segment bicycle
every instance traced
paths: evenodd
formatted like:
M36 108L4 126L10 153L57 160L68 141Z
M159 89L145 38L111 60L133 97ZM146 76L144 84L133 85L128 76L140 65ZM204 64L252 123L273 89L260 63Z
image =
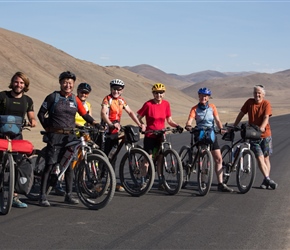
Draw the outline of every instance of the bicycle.
M122 156L119 167L119 176L121 184L124 188L127 193L134 197L138 197L146 194L151 189L154 182L155 175L153 162L147 152L140 147L136 147L135 143L139 140L139 128L131 125L121 126L120 133L118 137L119 143L117 148L113 148L109 154L109 159L112 164L116 164L118 154L124 145L126 151L124 155ZM141 174L142 168L145 162L149 163L148 164L148 173L145 182L142 182ZM104 141L109 135L101 135L101 144L104 145Z
M238 127L240 126L231 126L225 123L225 127L230 128L230 129L222 138L223 140L232 142L231 144L222 146L221 150L223 161L223 179L225 184L227 183L232 173L236 171L236 180L239 191L243 194L247 193L251 188L254 182L256 174L256 159L254 154L250 148L250 144L249 139L244 139L242 138L234 141L235 136L235 132L242 131L244 130L244 126Z
M183 182L182 187L185 188L188 183L190 179L191 173L197 173L197 180L199 195L203 196L207 195L210 190L212 182L213 176L213 168L214 164L212 155L210 151L210 144L207 142L205 137L200 140L197 139L201 129L195 127L190 130L191 137L190 146L182 146L179 153L181 160L183 168Z
M20 134L23 129L28 129L29 126L27 125L25 119L22 123L22 117L15 117L17 122L17 120L21 121L21 126L19 123L19 132L11 131L7 130L6 132L2 131L0 133L2 138L7 138L5 139L0 139L0 159L1 157L0 166L0 214L5 215L9 213L11 209L12 205L15 185L15 180L16 170L18 159L20 163L20 161L25 158L32 158L33 152L33 146L31 142L27 140L10 140L11 135ZM5 120L8 116L2 116L1 117L1 124L3 117ZM11 123L12 126L16 124ZM17 162L15 160L17 157Z
M171 142L167 140L166 135L168 132L177 133L182 133L178 129L169 127L159 130L149 130L144 133L151 133L155 135L160 138L161 144L158 149L154 149L152 157L155 168L156 170L159 158L162 157L161 163L162 165L162 171L163 185L165 190L168 194L173 195L177 194L180 190L182 185L183 170L181 161L179 156L177 152L172 147Z
M75 184L77 195L83 204L90 209L95 210L104 208L112 199L114 195L116 183L115 174L113 169L108 159L100 154L95 154L90 145L91 141L89 134L89 130L93 130L93 128L83 127L84 128L68 129L69 130L64 129L63 132L68 132L75 133L77 130L80 134L80 137L74 141L70 142L65 146L66 150L60 162L54 165L49 178L46 194L47 196L55 186L57 181L61 180L66 170L71 164L75 174ZM41 175L45 165L44 152L44 148L40 153L36 161L35 176L37 173L37 180L35 177L35 182L32 191L26 196L33 200L39 200L39 194ZM41 135L46 135L46 131L41 131Z

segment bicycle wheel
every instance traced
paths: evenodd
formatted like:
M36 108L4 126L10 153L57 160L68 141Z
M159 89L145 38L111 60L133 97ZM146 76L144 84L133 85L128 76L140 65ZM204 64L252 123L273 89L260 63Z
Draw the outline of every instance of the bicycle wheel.
M227 184L231 173L231 165L230 167L232 157L231 154L232 154L231 149L232 148L228 145L223 145L221 149L222 159L223 177L223 183L226 184Z
M174 149L168 149L163 153L162 172L163 170L164 183L164 187L167 192L171 195L173 195L177 194L180 190L182 186L183 182L183 170L182 163L178 154Z
M238 188L241 193L247 193L251 188L255 179L256 173L256 159L254 154L251 150L247 149L242 149L243 151L242 155L239 159L237 169L236 179Z
M3 156L1 169L0 176L0 212L3 216L9 213L11 209L13 200L14 189L15 179L15 173L14 162L12 154L10 153L3 152Z
M107 155L100 149L93 149L92 152L93 154L97 154L103 156L105 158L107 158Z
M76 186L76 190L79 198L84 205L90 209L95 210L101 209L105 207L112 199L114 195L115 191L116 183L116 179L114 171L111 165L108 160L100 155L94 154L88 154L86 162L83 160L77 167L76 181L75 182Z
M212 182L213 174L213 158L211 153L206 147L201 153L199 160L197 172L197 176L198 188L200 195L204 196L207 195L210 190Z
M131 195L136 197L141 196L147 193L151 189L154 182L155 176L155 168L151 158L146 151L140 148L131 148L130 153L128 152L125 153L121 160L119 172L120 181L125 190ZM143 165L144 161L148 163L148 168L146 174L145 166ZM143 176L146 175L143 184L141 175L143 171Z
M191 174L193 161L194 153L192 153L190 147L188 146L183 146L180 150L180 152L179 153L183 168L183 181L182 188L185 188L186 186L189 182ZM190 158L191 156L191 160Z
M46 147L45 147L41 150L36 150L35 154L29 157L31 159L34 169L34 181L32 187L30 191L26 196L29 199L35 201L39 200L40 190L41 182L41 178L43 171L45 167L45 153Z

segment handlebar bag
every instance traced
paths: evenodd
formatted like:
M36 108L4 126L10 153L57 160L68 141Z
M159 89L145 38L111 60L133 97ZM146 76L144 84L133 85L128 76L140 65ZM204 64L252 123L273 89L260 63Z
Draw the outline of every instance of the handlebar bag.
M254 140L260 140L261 138L261 134L262 132L260 131L258 126L254 125L250 125L242 124L241 128L242 128L241 132L241 136L243 139Z
M32 153L34 149L33 145L30 141L26 140L14 140L0 139L0 151L5 151L16 152L29 155L32 154Z
M123 128L125 129L125 133L126 139L130 142L138 142L140 140L140 136L139 127L131 125L127 125Z
M21 127L23 123L23 121L22 117L10 115L1 115L0 118L0 133L4 135L12 136L17 135L21 133Z

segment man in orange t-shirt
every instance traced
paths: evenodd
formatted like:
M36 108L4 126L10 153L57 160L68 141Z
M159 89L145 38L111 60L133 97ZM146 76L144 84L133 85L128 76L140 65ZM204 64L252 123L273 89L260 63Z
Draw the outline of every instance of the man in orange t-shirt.
M265 95L265 90L264 86L260 85L255 85L253 93L254 97L247 100L242 107L240 112L235 120L234 125L235 126L239 123L245 114L248 114L248 123L250 124L257 125L262 133L261 140L251 142L251 149L255 154L258 164L259 168L264 176L264 179L260 187L262 189L267 189L269 188L276 189L279 185L270 179L270 171L271 167L270 160L270 156L272 153L272 139L271 130L270 126L269 121L270 116L272 116L272 111L270 102L264 99Z

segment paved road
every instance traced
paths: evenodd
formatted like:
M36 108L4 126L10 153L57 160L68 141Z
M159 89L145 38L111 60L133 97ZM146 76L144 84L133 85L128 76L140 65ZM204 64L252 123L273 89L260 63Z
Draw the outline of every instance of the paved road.
M258 188L262 181L262 176L258 170L253 190L244 195L236 193L220 193L216 191L216 177L214 180L211 192L205 197L199 197L196 188L191 186L173 197L154 188L150 193L145 196L137 198L132 197L125 193L116 193L111 203L103 209L98 211L90 211L81 205L71 206L63 203L61 198L57 196L49 196L52 207L46 208L38 207L37 203L29 202L28 209L19 209L13 208L7 216L0 216L0 249L289 249L289 186L290 172L289 168L290 156L289 152L290 134L287 132L290 124L290 115L270 118L274 136L274 154L272 158L272 178L280 184L277 190L262 190ZM187 132L172 138L174 146L177 150L184 144L189 144L189 138ZM237 190L233 177L229 184Z

